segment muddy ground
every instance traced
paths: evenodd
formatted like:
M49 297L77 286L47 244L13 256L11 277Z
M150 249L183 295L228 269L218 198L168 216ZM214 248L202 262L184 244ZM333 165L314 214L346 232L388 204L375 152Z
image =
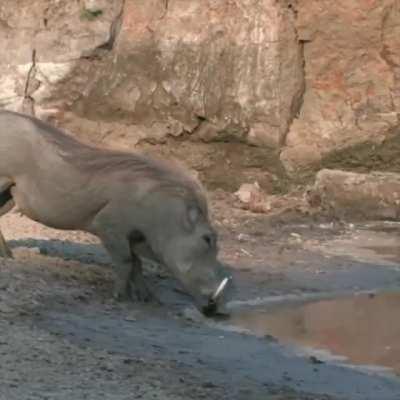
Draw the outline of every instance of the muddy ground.
M396 400L400 398L400 380L395 373L379 373L330 361L321 361L268 335L257 336L225 321L208 320L199 315L173 279L158 265L147 264L146 275L162 301L163 306L117 303L111 299L112 271L108 257L95 238L79 232L62 232L48 229L14 213L1 218L1 226L15 254L15 260L0 260L0 400L61 399L219 399L273 400L300 399ZM221 259L231 267L237 283L237 293L230 305L233 314L262 305L273 308L277 303L302 301L306 298L333 297L361 291L397 290L400 285L399 251L400 227L394 223L349 224L329 221L292 210L267 215L253 214L238 207L231 196L216 192L211 197L216 226L220 234Z

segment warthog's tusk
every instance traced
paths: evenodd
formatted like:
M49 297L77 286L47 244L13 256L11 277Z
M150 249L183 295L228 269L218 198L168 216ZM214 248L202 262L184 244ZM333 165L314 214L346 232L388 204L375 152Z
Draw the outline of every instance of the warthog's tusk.
M226 277L227 278L224 278L216 290L212 297L212 300L215 301L216 301L225 288L230 278Z

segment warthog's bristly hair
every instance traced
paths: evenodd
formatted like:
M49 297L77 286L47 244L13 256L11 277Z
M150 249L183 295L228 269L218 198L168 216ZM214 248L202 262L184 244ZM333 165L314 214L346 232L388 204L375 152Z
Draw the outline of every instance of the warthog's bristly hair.
M25 117L38 127L45 138L45 140L54 145L57 152L64 160L75 167L87 172L94 174L102 174L114 171L124 171L134 179L139 179L143 178L152 180L156 183L155 190L163 190L170 191L178 195L191 198L198 203L204 213L208 214L206 195L204 190L199 181L184 171L182 167L175 163L159 159L135 152L120 151L96 147L81 142L71 136L62 130L52 126L50 130L48 125L27 115Z

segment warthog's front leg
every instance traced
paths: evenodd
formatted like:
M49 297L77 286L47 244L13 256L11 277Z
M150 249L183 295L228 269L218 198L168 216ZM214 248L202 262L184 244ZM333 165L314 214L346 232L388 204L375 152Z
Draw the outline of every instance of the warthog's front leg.
M141 261L135 254L131 252L128 240L126 238L112 237L104 238L103 236L102 241L112 259L115 269L114 297L119 300L124 300L128 298L134 300L147 302L154 299L154 297L148 288L144 280L141 267Z
M96 234L101 240L104 246L108 252L114 264L115 270L114 297L119 300L130 298L133 300L148 301L154 298L147 286L142 275L141 264L140 260L131 249L130 243L132 239L124 227L124 221L116 212L117 208L111 203L100 210L93 220L90 228L91 232Z
M142 268L142 263L141 259L132 252L131 254L132 260L132 266L129 284L130 285L129 290L130 297L137 300L146 302L153 301L158 301L148 288L143 275Z

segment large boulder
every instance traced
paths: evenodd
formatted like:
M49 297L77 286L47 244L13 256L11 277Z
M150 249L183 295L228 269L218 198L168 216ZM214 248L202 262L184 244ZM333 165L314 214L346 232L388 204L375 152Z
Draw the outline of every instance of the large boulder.
M96 82L84 96L72 107L72 111L82 118L96 121L100 119L111 127L117 124L129 126L130 134L120 126L119 130L130 144L143 139L161 143L167 135L174 136L189 134L191 140L206 141L240 141L273 148L279 148L293 118L293 109L301 97L303 84L301 51L295 33L294 14L284 3L271 0L212 1L180 0L167 2L159 0L135 1L129 0L125 2L121 28L113 50L103 63L95 65L92 74L97 77ZM111 141L122 136L115 130L106 138Z
M379 220L400 220L400 174L376 172L367 174L356 173L337 170L332 170L324 169L318 172L314 186L308 194L309 201L312 205L321 207L322 210L332 216L349 220L358 220L362 219Z

